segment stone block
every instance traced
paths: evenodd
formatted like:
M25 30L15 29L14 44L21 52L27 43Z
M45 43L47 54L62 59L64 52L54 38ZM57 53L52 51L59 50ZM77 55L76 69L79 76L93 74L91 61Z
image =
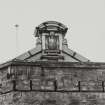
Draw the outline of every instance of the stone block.
M28 80L19 80L17 81L16 82L16 89L19 90L30 90L30 81Z
M9 80L2 82L2 83L0 91L1 93L5 93L10 91L13 90L13 83L10 81Z
M32 81L32 90L40 90L41 88L41 80L39 79L35 79L33 80Z
M103 81L81 81L80 83L80 87L81 91L103 91L102 82Z

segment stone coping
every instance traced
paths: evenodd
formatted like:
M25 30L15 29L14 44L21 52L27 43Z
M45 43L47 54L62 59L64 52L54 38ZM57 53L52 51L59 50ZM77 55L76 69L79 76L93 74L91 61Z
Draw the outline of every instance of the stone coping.
M66 62L58 61L60 62L54 61L38 61L34 62L22 61L10 61L8 62L7 62L3 64L0 65L0 69L2 69L9 66L36 66L45 67L60 68L80 68L95 69L105 69L105 62Z

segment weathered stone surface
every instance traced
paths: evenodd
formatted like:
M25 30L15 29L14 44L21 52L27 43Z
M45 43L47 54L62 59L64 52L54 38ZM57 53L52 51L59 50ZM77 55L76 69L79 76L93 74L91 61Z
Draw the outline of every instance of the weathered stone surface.
M100 67L96 68L93 66L90 68L80 65L82 67L75 67L76 65L76 63L74 67L63 67L58 64L58 67L54 66L54 64L52 64L53 66L46 67L45 65L29 66L30 65L24 66L26 67L19 65L17 66L13 66L12 69L10 76L10 78L7 78L8 70L7 68L3 69L0 73L1 83L0 93L1 91L0 98L0 105L43 105L47 104L56 105L99 105L105 105L105 69ZM16 83L15 86L13 81L17 82ZM13 90L14 88L14 86L17 91Z
M11 105L36 105L36 104L40 105L44 104L42 105L50 105L48 104L53 105L85 105L83 104L88 105L105 105L104 102L105 104L105 93L68 93L70 92L66 93L61 93L53 92L55 93L49 92L26 92L18 93L20 92L11 93L13 94L13 97ZM6 104L2 104L0 105L4 105ZM9 101L8 103L10 103Z
M28 80L17 80L16 83L16 89L19 90L30 90L30 81Z

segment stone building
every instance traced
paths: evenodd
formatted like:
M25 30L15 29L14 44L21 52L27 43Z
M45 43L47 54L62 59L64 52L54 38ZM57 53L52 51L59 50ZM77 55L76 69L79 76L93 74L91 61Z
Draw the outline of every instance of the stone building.
M68 29L66 26L61 23L53 21L49 21L41 24L35 29L35 37L37 37L36 47L19 56L12 60L0 65L0 105L105 105L105 63L98 63L89 61L88 59L75 52L68 48L67 40L65 38L66 33Z

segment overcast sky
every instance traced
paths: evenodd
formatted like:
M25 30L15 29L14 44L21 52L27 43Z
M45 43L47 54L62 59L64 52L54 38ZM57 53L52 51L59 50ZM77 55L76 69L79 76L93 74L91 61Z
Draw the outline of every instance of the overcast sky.
M41 23L45 21L51 20L58 21L66 25L69 29L67 34L66 35L67 41L68 39L69 48L70 48L75 51L86 57L92 61L99 62L105 62L105 0L0 0L0 62L4 62L11 59L24 52L35 47L35 39L33 35L34 31L34 28L40 24ZM19 24L18 37L18 50L17 52L16 45L16 31L14 26L15 24Z

